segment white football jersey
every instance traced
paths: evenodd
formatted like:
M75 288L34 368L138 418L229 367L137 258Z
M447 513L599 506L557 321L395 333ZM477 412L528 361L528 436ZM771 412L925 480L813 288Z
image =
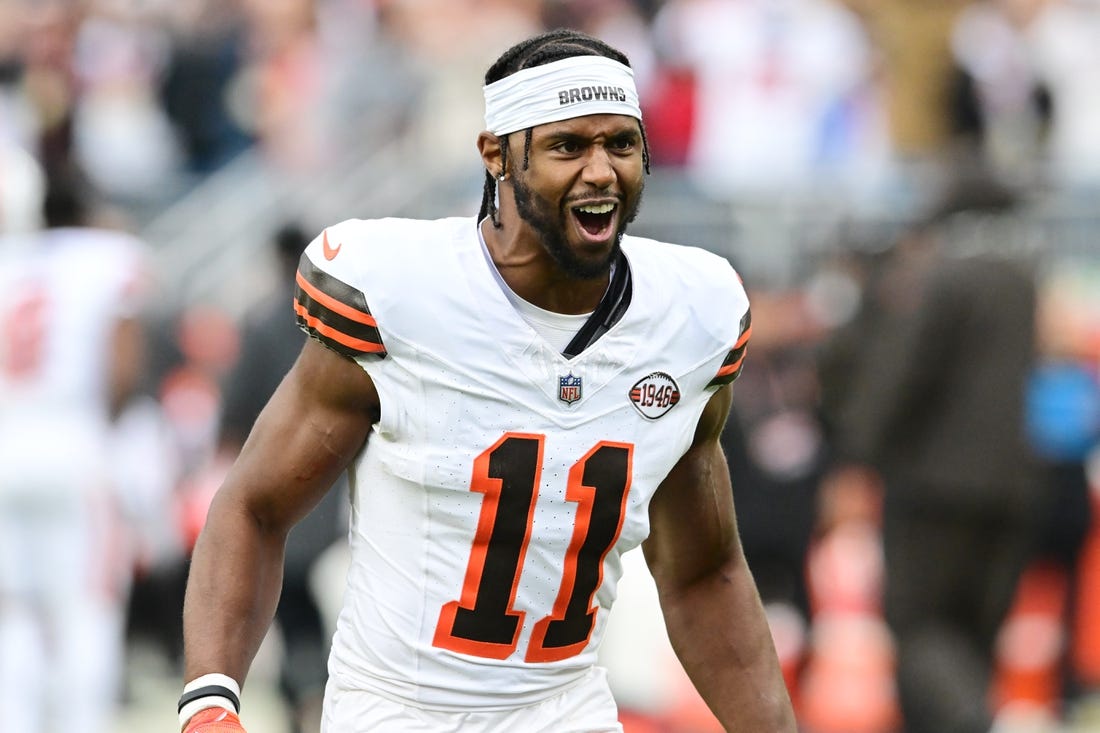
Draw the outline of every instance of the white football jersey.
M0 243L0 474L8 491L38 483L60 488L69 478L90 480L102 470L108 401L106 384L113 328L119 318L133 315L140 282L146 273L142 250L136 239L121 233L82 229L55 229Z
M352 220L327 228L301 257L295 306L301 327L330 348L353 358L370 374L381 398L381 418L350 470L352 490L351 563L329 669L344 688L363 687L412 705L441 709L506 709L543 700L580 679L594 662L621 570L620 556L648 536L648 503L660 483L689 446L702 409L718 387L737 377L749 332L748 302L740 280L726 261L702 250L628 236L621 242L632 278L631 302L618 323L576 357L568 360L542 340L507 301L481 248L476 219L458 218L435 221Z

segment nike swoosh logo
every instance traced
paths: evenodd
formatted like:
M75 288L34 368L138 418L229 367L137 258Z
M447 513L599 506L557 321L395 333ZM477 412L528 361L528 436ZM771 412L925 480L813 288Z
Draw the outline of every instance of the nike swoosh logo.
M323 235L323 254L326 260L332 261L338 254L342 246L342 242L335 247L331 247L329 243L326 230Z

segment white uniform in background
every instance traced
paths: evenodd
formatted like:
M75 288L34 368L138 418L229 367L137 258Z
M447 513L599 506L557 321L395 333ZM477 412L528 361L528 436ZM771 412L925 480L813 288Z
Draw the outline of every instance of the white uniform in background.
M622 243L633 285L626 314L604 335L570 361L538 335L509 302L483 249L474 218L423 222L391 220L345 222L328 229L308 247L300 263L296 309L303 328L327 346L355 358L375 381L383 414L352 469L351 565L331 656L325 730L369 731L395 706L462 716L461 709L497 710L514 730L566 729L558 699L580 689L598 718L575 721L578 730L618 730L601 670L592 670L621 572L620 556L648 535L648 504L660 482L687 449L704 406L719 386L737 377L748 328L748 301L729 263L707 252L628 236ZM522 706L544 707L545 722L507 718Z
M0 651L0 717L6 730L34 733L47 730L81 733L104 732L117 700L117 682L121 668L125 594L131 569L121 551L125 538L117 524L116 501L109 478L109 372L112 361L112 336L120 319L133 318L145 270L141 245L126 235L82 229L57 229L0 241Z

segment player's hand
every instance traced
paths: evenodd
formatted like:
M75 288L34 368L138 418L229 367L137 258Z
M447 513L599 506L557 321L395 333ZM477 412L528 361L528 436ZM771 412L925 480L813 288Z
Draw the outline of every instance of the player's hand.
M181 733L246 733L237 715L230 711L220 707L202 709L191 718Z

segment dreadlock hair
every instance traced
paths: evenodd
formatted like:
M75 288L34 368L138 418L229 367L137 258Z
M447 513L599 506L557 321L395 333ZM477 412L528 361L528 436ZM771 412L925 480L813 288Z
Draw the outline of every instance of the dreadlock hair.
M531 37L507 49L488 70L485 76L485 84L489 85L525 68L530 68L577 56L601 56L610 58L628 67L630 63L626 55L598 39L575 30L560 28ZM481 208L478 216L479 220L488 215L496 228L501 227L497 214L496 200L497 182L492 174L486 171ZM643 163L646 174L650 172L650 157L644 124L639 119L643 148ZM522 169L528 169L532 132L531 128L526 128ZM508 169L508 140L505 134L501 148L502 173Z

